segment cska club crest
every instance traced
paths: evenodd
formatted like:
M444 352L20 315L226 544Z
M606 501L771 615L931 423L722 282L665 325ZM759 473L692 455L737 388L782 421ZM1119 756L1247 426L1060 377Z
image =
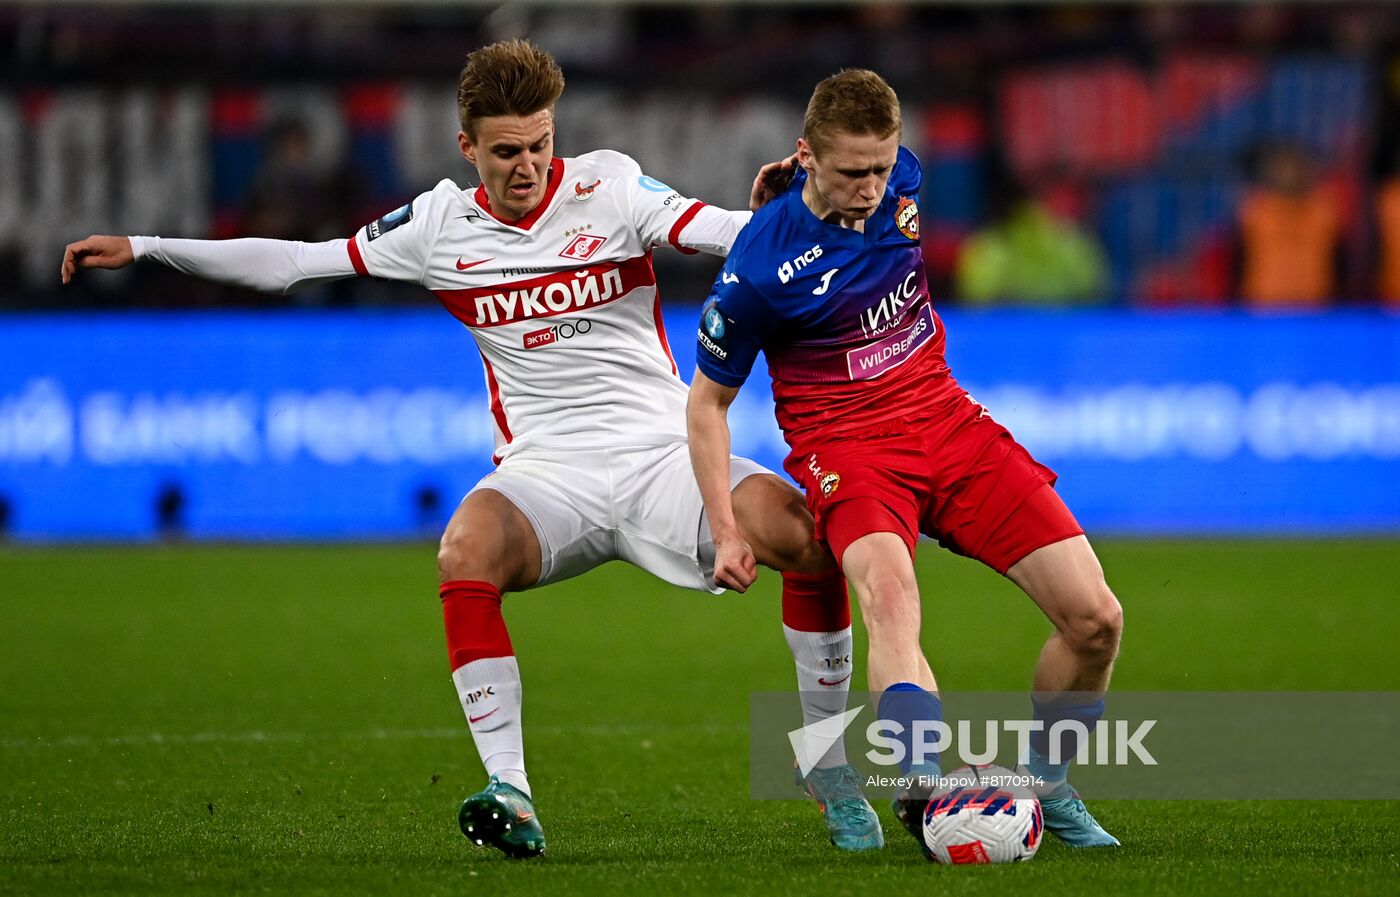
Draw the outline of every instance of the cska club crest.
M919 240L919 210L916 201L910 197L900 197L895 210L895 223L899 231L909 240Z
M820 478L819 487L824 497L829 497L838 489L841 477L837 472L827 472Z

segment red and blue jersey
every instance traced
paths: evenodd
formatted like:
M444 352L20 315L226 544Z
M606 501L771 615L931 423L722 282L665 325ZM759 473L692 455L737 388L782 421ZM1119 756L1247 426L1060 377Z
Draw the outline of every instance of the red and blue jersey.
M902 421L924 419L949 396L961 394L945 362L943 325L931 302L920 248L917 197L921 181L919 161L902 146L881 203L860 232L818 219L801 199L806 172L799 171L790 188L755 214L736 241L705 305L698 336L697 365L711 380L736 388L746 380L760 350L767 356L779 424L791 448L800 451L808 438L887 432Z

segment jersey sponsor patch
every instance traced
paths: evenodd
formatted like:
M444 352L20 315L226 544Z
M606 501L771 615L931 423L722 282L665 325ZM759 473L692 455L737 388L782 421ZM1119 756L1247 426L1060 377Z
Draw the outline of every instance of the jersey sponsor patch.
M721 361L727 360L728 350L717 344L712 340L708 336L702 328L698 333L698 340L701 346L708 352Z
M915 269L910 271L900 284L891 289L877 304L863 310L860 315L860 322L865 336L874 337L902 324L909 305L919 296L919 270Z
M522 339L523 349L536 349L556 344L563 340L568 340L578 335L590 333L593 323L585 317L571 321L567 321L542 329L525 333Z
M577 312L616 301L637 289L655 286L655 276L649 259L644 255L620 262L601 262L577 269L570 269L510 283L469 289L434 290L439 299L452 314L468 326L489 327Z
M793 259L783 262L776 271L781 283L786 284L793 279L797 272L821 258L823 254L823 247L818 243Z
M910 326L876 342L850 350L847 354L848 372L851 380L867 380L879 377L906 361L932 340L937 330L931 306L925 303Z
M911 240L918 240L920 231L919 226L919 209L916 201L910 197L899 197L894 216L897 228L905 237Z
M638 179L638 184L644 189L650 192L659 193L670 193L674 192L670 186L658 180L642 174Z
M412 220L413 208L411 202L371 222L366 228L368 240L372 241L400 226Z

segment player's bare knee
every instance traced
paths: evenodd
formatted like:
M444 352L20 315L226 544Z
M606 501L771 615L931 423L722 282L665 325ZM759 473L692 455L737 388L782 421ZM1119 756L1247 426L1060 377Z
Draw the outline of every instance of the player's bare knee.
M816 541L812 522L804 506L797 509L788 508L785 517L770 529L771 533L769 549L775 561L774 566L781 570L808 574L820 573L834 568L834 561L825 547Z
M444 582L455 580L473 580L489 582L501 586L507 578L502 567L500 552L493 550L493 546L478 538L472 538L461 528L449 527L441 539L437 559L440 580Z
M816 574L834 572L836 568L835 562L828 550L815 539L809 527L801 533L801 538L796 541L796 550L788 557L792 566L787 569L806 574Z
M881 572L868 576L858 590L863 618L868 629L901 630L909 628L911 624L917 630L919 615L918 598L916 586L897 573Z
M461 539L449 529L440 540L437 556L437 563L440 581L444 582L469 578L464 572L469 566L466 547L461 543Z
M1096 590L1096 598L1083 612L1076 614L1061 629L1062 635L1076 653L1107 661L1113 660L1116 656L1122 632L1123 616L1121 605L1105 584Z

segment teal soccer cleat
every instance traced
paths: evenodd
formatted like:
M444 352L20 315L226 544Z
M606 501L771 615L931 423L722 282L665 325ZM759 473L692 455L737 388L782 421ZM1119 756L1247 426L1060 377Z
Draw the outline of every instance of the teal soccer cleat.
M1076 791L1070 787L1068 796L1060 798L1041 799L1042 810L1045 828L1070 847L1084 848L1121 846L1120 841L1105 830L1090 813Z
M878 849L885 845L879 818L860 790L858 774L853 766L846 764L826 769L812 769L804 780L799 770L794 768L794 777L797 785L804 788L816 801L827 824L831 841L837 848L848 851L860 851Z
M519 859L534 857L544 853L546 846L544 834L530 798L514 787L492 776L489 784L484 790L467 798L459 809L459 824L464 835L478 846L490 845L499 849L509 857Z

